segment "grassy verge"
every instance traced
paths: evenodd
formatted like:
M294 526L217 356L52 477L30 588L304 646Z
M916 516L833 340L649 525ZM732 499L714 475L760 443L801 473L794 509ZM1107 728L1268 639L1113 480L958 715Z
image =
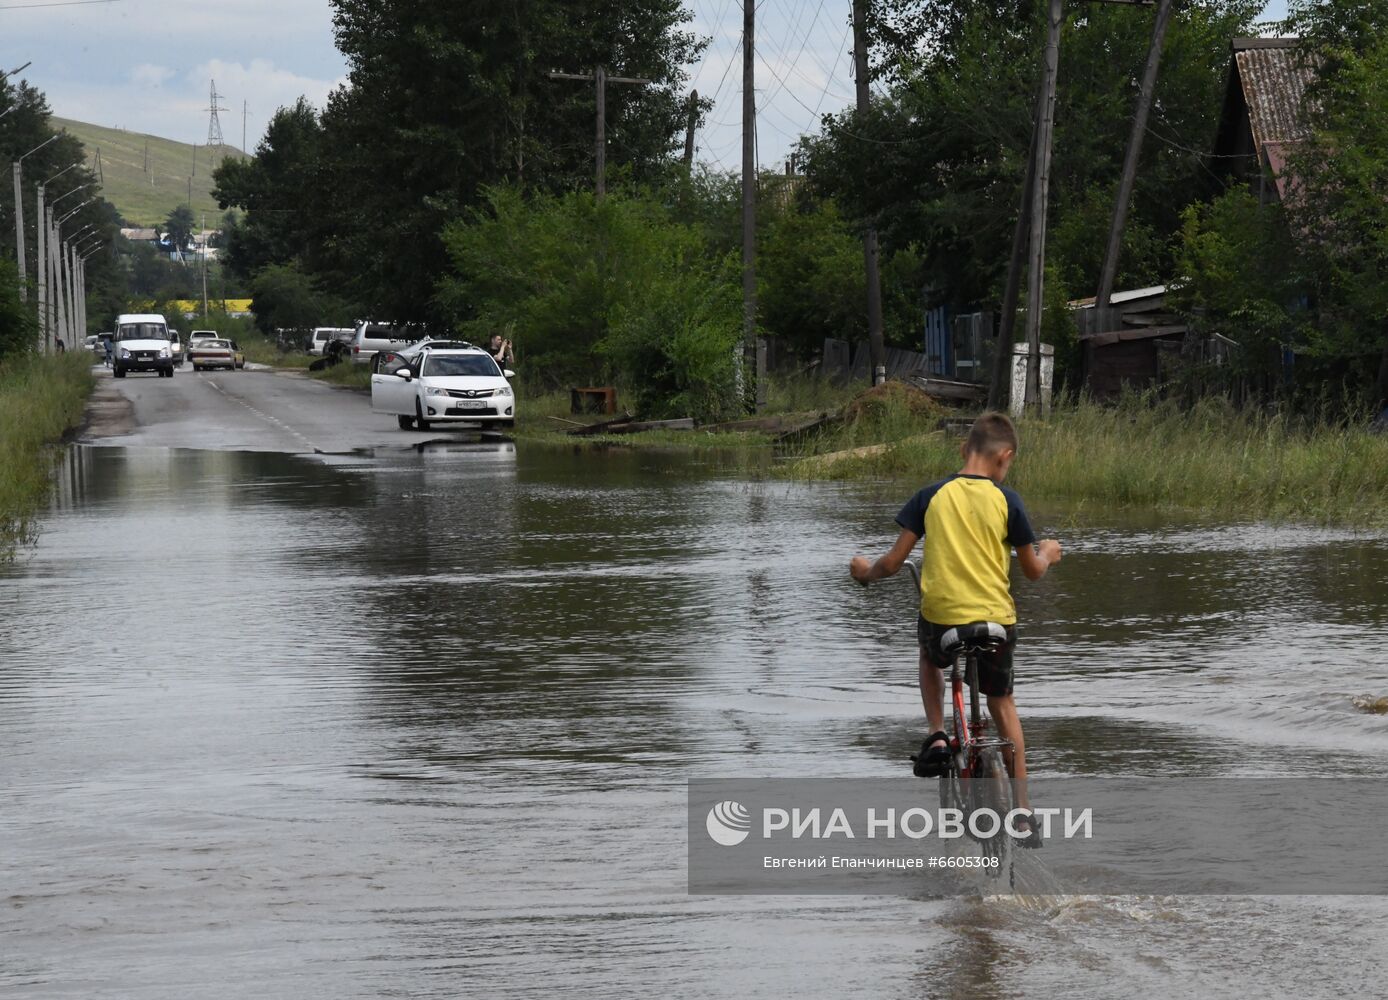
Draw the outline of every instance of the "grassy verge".
M520 385L516 436L531 440L607 446L650 447L666 449L719 450L729 449L770 451L776 442L773 435L754 430L710 431L699 429L692 431L653 430L636 433L571 437L566 433L578 424L595 422L601 418L593 416L576 417L570 413L570 398L567 392L545 392L533 395ZM837 410L853 398L859 387L843 388L819 378L777 377L770 381L762 416Z
M90 356L81 351L53 357L24 357L0 363L0 562L13 558L17 545L31 536L33 520L49 496L55 445L66 431L80 423L86 400L93 385Z
M308 372L310 377L335 385L354 389L369 390L371 383L371 373L369 365L354 363L350 361L345 361L316 372Z
M1047 420L1025 418L1019 424L1021 447L1007 482L1028 497L1078 501L1099 508L1174 508L1223 516L1382 526L1388 523L1388 437L1360 428L1236 409L1221 399L1204 400L1193 407L1136 396L1116 408L1081 402L1058 407ZM960 438L898 412L874 426L864 422L822 442L789 467L789 474L802 478L931 480L958 469Z

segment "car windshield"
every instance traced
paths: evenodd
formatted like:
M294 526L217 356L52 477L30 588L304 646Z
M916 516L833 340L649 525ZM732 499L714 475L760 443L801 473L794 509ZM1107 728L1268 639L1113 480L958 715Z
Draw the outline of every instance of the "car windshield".
M200 349L214 348L212 349L228 349L230 345L228 341L215 339L204 339L197 344Z
M121 325L115 338L120 341L153 340L169 340L166 327L162 324L156 323L134 323Z
M424 358L420 373L424 376L499 376L500 371L496 364L488 355L434 355Z
M363 339L370 339L393 341L397 339L394 328L387 326L366 326L363 331Z

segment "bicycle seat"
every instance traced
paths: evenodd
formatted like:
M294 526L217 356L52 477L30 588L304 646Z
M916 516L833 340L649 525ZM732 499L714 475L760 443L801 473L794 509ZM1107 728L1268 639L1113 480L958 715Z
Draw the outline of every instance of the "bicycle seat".
M981 621L949 628L940 638L940 648L945 655L952 657L964 651L995 651L1005 646L1008 640L1006 627L995 622Z

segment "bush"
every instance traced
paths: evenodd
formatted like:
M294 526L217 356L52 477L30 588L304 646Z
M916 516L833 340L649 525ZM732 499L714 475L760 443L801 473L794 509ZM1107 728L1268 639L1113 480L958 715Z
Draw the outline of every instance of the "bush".
M486 207L445 228L444 239L455 274L441 282L438 299L463 335L479 342L500 331L515 341L518 369L531 387L547 390L595 381L619 384L645 415L673 415L715 420L739 408L734 396L734 350L740 326L736 272L719 260L711 259L702 229L672 220L664 205L643 196L612 195L600 202L586 192L526 199L516 190L505 188L490 191Z
M0 259L0 359L30 350L36 342L37 328L35 317L19 298L17 286L17 269L12 261Z

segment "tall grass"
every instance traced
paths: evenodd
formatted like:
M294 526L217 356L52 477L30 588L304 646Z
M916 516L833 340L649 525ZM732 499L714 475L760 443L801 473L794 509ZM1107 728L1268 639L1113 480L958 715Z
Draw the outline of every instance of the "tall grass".
M57 443L63 434L81 421L85 403L93 385L90 354L76 351L52 357L26 355L0 363L0 561L12 560L18 544L31 536L33 519L48 498Z
M370 390L371 374L370 365L353 363L350 359L315 372L309 372L309 377L343 387L361 390Z
M1049 419L1027 418L1019 421L1020 450L1007 481L1029 498L1081 500L1111 508L1168 507L1228 516L1377 525L1388 523L1388 436L1323 418L1287 416L1237 408L1221 398L1207 399L1190 407L1137 394L1110 408L1083 401L1057 406ZM791 466L792 475L838 479L887 478L927 481L959 468L959 437L937 431L919 420L916 434L898 437L879 451L827 464L810 456ZM899 431L900 415L892 426Z

